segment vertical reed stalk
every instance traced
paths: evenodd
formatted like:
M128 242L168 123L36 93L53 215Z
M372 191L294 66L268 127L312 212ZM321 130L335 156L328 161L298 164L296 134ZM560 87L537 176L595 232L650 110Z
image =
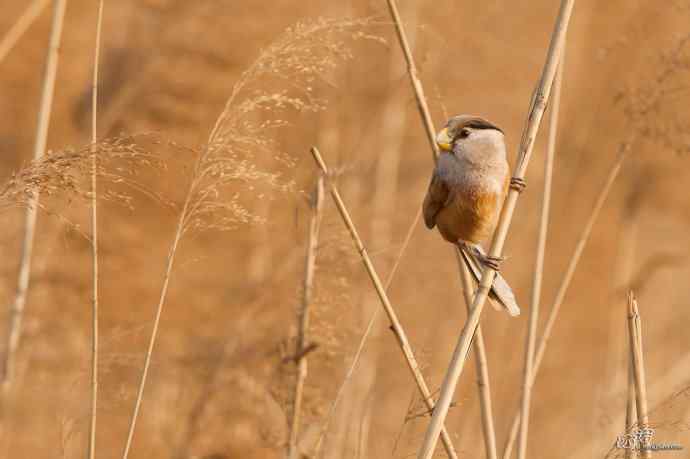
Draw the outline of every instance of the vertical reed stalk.
M406 61L408 76L413 87L417 105L425 127L425 131L427 135L427 139L434 154L434 157L438 157L439 153L438 147L436 143L434 126L427 105L422 83L420 81L409 43L407 37L399 12L397 5L395 0L386 0L388 7L396 28L396 32Z
M8 391L13 380L16 355L21 336L23 320L30 279L31 263L36 225L39 195L35 194L29 201L25 216L25 229L19 265L17 288L13 302L9 308L8 340L6 345L5 356L3 364L2 387L3 392ZM60 46L67 0L55 0L53 17L42 90L35 143L33 155L34 159L40 159L45 153L53 101L56 76L58 67Z
M648 408L642 343L641 322L637 302L632 291L628 296L628 322L630 341L630 345L632 353L634 383L635 387L635 394L637 417L637 428L641 430L649 428ZM643 458L651 458L651 450L646 447L650 445L641 444Z
M358 346L351 363L331 405L330 409L320 435L313 457L318 457L320 448L333 416L338 405L344 393L344 389L351 378L358 364L363 352L366 342L374 329L380 314L381 309L376 309L371 316L359 341ZM420 204L418 212L407 232L392 268L386 280L384 288L387 291L390 286L405 252L408 246L415 228L419 221L422 210L422 206Z
M391 323L391 328L396 336L398 344L402 351L408 366L422 395L423 400L429 410L434 411L434 403L429 389L425 381L404 330L392 305L389 300L384 288L362 241L333 181L329 180L328 184L330 193L361 257L366 270L378 295L384 309ZM440 434L446 451L451 458L458 458L449 435L445 428L441 425ZM328 169L318 150L313 146L311 152L318 166L327 178L328 176Z
M476 332L474 340L475 360L478 390L480 405L482 429L485 446L485 454L488 459L493 459L497 458L496 439L491 396L491 391L488 364L482 330L481 326L478 326ZM473 283L468 267L464 262L458 248L455 248L456 256L461 277L464 296L467 311L469 317L472 298L474 294Z
M631 434L636 422L635 393L634 372L633 353L633 349L631 345L632 341L629 331L628 332L628 356L627 360L628 364L628 370L626 402L625 433L626 435ZM629 459L633 457L633 450L629 447L625 452L625 459Z
M193 183L188 193L181 213L180 214L175 234L167 258L166 267L153 325L138 388L134 407L130 422L125 446L122 455L122 459L127 459L130 451L141 405L144 391L155 345L157 339L159 326L163 308L165 304L176 253L184 231L186 219L193 194Z
M472 339L479 324L481 314L496 273L493 269L485 269L472 305L471 312L461 333L443 383L438 401L418 455L418 459L429 459L433 456L438 439L453 398L457 384L462 373ZM558 65L569 21L575 0L562 0L561 6L549 49L545 66L536 93L532 100L526 126L521 143L518 158L512 181L516 183L523 181L532 151L536 135L548 101ZM520 191L519 187L511 187L505 201L489 253L493 257L500 257L507 235Z
M91 142L92 146L91 191L92 261L93 290L92 305L92 351L91 412L88 453L88 459L95 459L97 423L98 378L99 326L99 278L97 196L97 159L96 155L97 129L98 87L99 64L101 37L104 0L100 0L98 6L94 59L94 65L92 85L92 123Z
M48 4L50 0L34 0L26 9L5 35L0 42L0 64L14 47L28 29L36 20Z
M294 400L288 448L288 459L295 459L299 458L297 445L301 417L303 393L308 370L307 358L305 354L307 346L310 311L312 297L313 285L321 219L322 215L324 190L323 177L319 176L312 197L311 207L312 211L307 244L307 253L305 263L305 270L301 304L298 310L298 325L295 352L297 367L297 377L294 394Z
M407 71L413 90L423 126L432 150L432 157L435 163L440 153L436 143L433 122L421 82L416 67L405 29L400 16L395 0L387 0L389 11L396 26L396 31L407 66ZM477 362L477 380L479 395L482 424L487 459L497 459L497 454L490 388L490 380L482 330L478 327L475 337L475 350ZM469 271L457 249L455 251L463 290L465 294L465 300L469 315L471 302L472 282ZM413 225L416 225L421 214L420 210Z
M554 325L580 259L588 241L595 223L611 190L614 183L620 172L622 165L629 153L630 144L624 143L621 147L617 158L609 171L604 184L598 195L591 213L578 239L577 243L557 292L556 297L553 303L537 349L535 359L532 367L530 384L533 384L541 365ZM503 454L503 459L509 459L518 434L520 422L520 409L518 409L513 418Z
M518 442L518 459L526 459L529 421L532 387L532 369L534 361L543 275L545 253L548 229L552 185L553 169L557 135L564 61L564 51L562 53L554 85L553 103L550 108L550 117L547 152L545 160L543 197L539 230L530 309L523 376L523 389L522 393L520 434Z

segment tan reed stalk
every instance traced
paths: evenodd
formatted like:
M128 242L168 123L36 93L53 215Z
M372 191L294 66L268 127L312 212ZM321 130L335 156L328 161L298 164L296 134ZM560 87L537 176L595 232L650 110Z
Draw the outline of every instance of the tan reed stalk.
M425 404L429 410L434 411L434 403L429 389L425 381L404 330L389 299L364 245L358 233L334 183L330 179L328 183L330 193L360 255L363 263L386 313L391 323L391 328L395 335L399 346L402 351L408 366L422 395ZM450 458L458 458L452 443L450 437L445 428L441 427L440 432L444 446ZM318 150L313 146L311 152L321 171L328 177L328 169Z
M630 346L632 351L633 369L637 418L637 429L645 429L649 428L648 408L642 342L641 321L637 302L632 292L629 292L628 299L628 321L630 340ZM651 458L651 449L645 447L646 445L641 445L643 458Z
M310 222L307 245L307 253L305 263L305 270L301 304L298 310L298 319L297 340L295 348L295 355L297 359L297 377L294 394L294 400L288 447L288 459L298 459L298 438L302 407L303 392L308 370L307 358L304 354L307 345L310 314L310 308L312 301L312 294L320 226L323 207L323 198L324 190L323 177L319 175L313 192L311 206L312 212Z
M9 389L13 378L16 354L20 342L24 313L30 278L31 262L38 209L38 194L29 201L25 216L25 229L19 267L17 287L14 300L9 309L8 341L6 347L6 355L3 363L2 388L4 393ZM42 90L33 157L39 160L44 154L46 149L59 57L61 39L67 0L55 0L53 17Z
M526 459L529 421L532 387L532 382L531 372L534 362L542 285L545 253L548 229L552 185L553 167L558 127L564 59L565 52L563 50L554 85L553 103L550 108L548 143L545 161L544 178L544 187L542 205L532 292L529 314L528 331L525 352L525 359L523 377L521 412L521 420L518 444L518 459Z
M0 42L0 63L3 61L28 29L36 20L48 4L50 0L35 0L29 4L22 14L5 35Z
M485 446L485 454L487 458L492 459L497 457L495 428L493 420L493 413L489 372L485 346L481 326L478 326L476 331L474 340L475 360L480 405L482 428ZM467 310L469 317L474 291L472 287L473 283L470 273L460 254L459 249L456 248L456 255L459 269L462 280L463 291Z
M432 157L435 163L440 153L436 143L433 122L421 82L416 67L405 29L400 16L395 0L387 0L389 10L396 27L396 31L407 66L408 75L414 92L417 105L426 134L431 147ZM492 407L490 385L490 380L482 330L479 325L474 340L477 368L477 377L483 433L485 442L485 450L487 459L497 459L497 452ZM468 268L464 262L460 253L456 247L455 251L463 290L465 294L465 300L469 316L471 300L469 293L473 291L472 282ZM417 214L414 224L415 227L421 214L421 209Z
M464 366L472 339L479 324L481 314L496 273L493 269L486 269L483 274L470 313L461 333L442 386L438 401L418 455L418 459L431 459L455 392L456 387ZM559 12L543 71L538 88L532 100L526 125L521 142L517 164L511 182L516 184L523 183L526 170L532 151L536 135L547 104L557 69L569 21L575 0L562 0ZM515 186L510 189L503 206L496 231L490 248L489 255L496 258L500 258L521 187Z
M404 29L397 5L395 0L386 0L391 15L396 27L396 31L407 65L407 72L411 83L414 89L417 105L425 127L428 141L434 153L434 157L438 157L439 153L435 138L435 132L434 127L426 101L422 84L421 84L406 33Z
M570 259L568 266L559 286L555 299L553 303L541 338L538 345L534 362L532 367L530 384L533 384L538 372L545 353L546 348L561 307L582 254L586 246L597 218L607 198L629 152L630 144L624 143L621 147L617 158L609 171L604 184L598 195L591 213L579 237L574 251ZM503 459L509 459L518 434L520 421L520 410L518 409L514 416L504 450Z
M326 419L316 446L314 457L318 457L320 448L335 411L344 393L344 388L351 378L358 364L367 341L373 330L382 309L376 309L372 314L359 341L358 346L349 368L337 392ZM383 288L387 291L391 284L404 254L405 253L422 212L422 206L420 205L412 224L409 228Z
M174 237L170 249L168 253L165 272L152 329L138 388L134 407L130 422L125 446L123 451L122 458L127 459L133 440L134 433L138 416L141 406L149 369L158 333L163 307L167 298L167 294L173 266L178 247L183 234L186 220L192 198L192 189L193 185L191 185L179 217Z
M627 323L621 323L617 308L610 308L605 319L608 323L608 331L605 345L600 351L605 360L605 371L600 377L606 384L598 384L592 402L593 414L597 419L608 418L608 414L615 408L606 403L607 399L611 399L616 391L624 396L633 395L631 401L634 406L634 386L628 387L632 380L632 364L628 347ZM613 276L614 298L633 287L636 267L636 253L640 221L639 214L642 201L641 193L644 188L639 171L640 165L631 161L626 168L626 175L631 181L624 203L620 219ZM590 443L590 455L594 455L610 442L610 437L599 427L593 425L595 435ZM617 428L614 423L610 423L610 427ZM631 454L630 450L626 450L625 455ZM625 393L628 389L633 391L629 394ZM632 414L634 423L634 408Z
M626 435L632 433L636 421L635 394L633 350L630 344L632 343L632 337L628 336L629 349L628 356L628 370L626 402L625 433ZM633 457L633 452L632 448L627 448L625 452L625 459L629 459ZM627 334L629 335L629 330Z
M389 247L392 243L394 234L394 220L402 146L405 137L404 133L407 117L406 105L408 101L399 95L398 85L391 84L383 108L384 112L381 118L381 131L380 147L376 158L374 190L371 196L372 207L369 231L369 246L379 248ZM354 405L355 415L365 422L370 422L372 406L368 403L377 381L379 368L377 364L380 355L379 346L375 345L369 348L358 365L357 375L350 387L347 405ZM380 310L378 298L368 294L363 296L360 306L360 313L362 320L370 320L374 311ZM389 82L398 82L400 71L399 56L394 52L389 52L387 76ZM360 435L360 441L358 445L358 453L367 457L368 435ZM418 5L411 3L407 9L407 20L415 23ZM375 326L370 332L376 338L382 334L382 323L377 321ZM355 198L362 193L346 193L350 198L350 205L355 206L357 202ZM388 257L381 257L380 269L390 266ZM414 47L416 37L414 33L410 37L410 46ZM363 425L361 430L366 434L369 430L369 425ZM400 256L405 252L401 250Z
M97 134L98 76L104 1L100 0L98 6L94 58L94 65L92 85L92 130L91 134L92 152L91 189L92 263L93 289L92 306L92 350L91 413L89 439L88 454L88 459L94 459L95 455L97 424L98 378L99 328L99 276L97 198L97 163L96 152Z

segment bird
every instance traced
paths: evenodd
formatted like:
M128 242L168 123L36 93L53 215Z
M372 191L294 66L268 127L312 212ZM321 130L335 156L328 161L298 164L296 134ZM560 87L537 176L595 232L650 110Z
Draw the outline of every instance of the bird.
M502 205L511 182L503 131L491 122L479 116L467 115L458 115L450 118L435 138L440 151L423 204L423 218L428 229L437 228L443 239L457 246L464 262L478 283L484 268L489 267L497 271L489 297L512 316L520 315L520 310L511 288L498 271L502 259L488 256L480 244L491 236L497 224ZM516 184L524 186L524 182Z

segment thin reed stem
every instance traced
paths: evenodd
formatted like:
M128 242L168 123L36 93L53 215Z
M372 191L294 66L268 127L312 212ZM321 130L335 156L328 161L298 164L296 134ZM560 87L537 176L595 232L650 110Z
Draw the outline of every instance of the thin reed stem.
M149 369L157 337L163 308L167 298L167 294L175 258L176 253L185 228L185 223L193 194L193 183L188 193L181 213L179 217L174 238L168 254L164 277L152 330L148 345L144 364L141 375L134 407L129 426L128 434L122 456L122 459L127 459L130 451L138 417L142 402Z
M590 237L593 227L619 173L623 164L629 153L630 144L624 143L621 147L617 158L610 170L597 198L591 213L579 237L574 251L570 259L568 266L559 286L556 296L549 313L543 333L538 345L534 362L532 366L530 386L532 385L539 371L554 325L580 259ZM519 407L513 418L503 454L503 459L509 459L518 434L520 422L520 411Z
M342 218L352 237L353 241L376 291L383 307L391 323L391 328L395 335L399 346L402 351L408 366L422 395L423 400L430 411L434 411L434 403L429 389L425 381L408 339L393 307L389 300L385 290L361 239L333 181L329 180L328 184L330 193ZM444 446L449 457L457 458L450 436L442 425L440 432ZM318 150L313 146L311 152L321 171L328 177L328 169Z
M88 459L95 459L97 423L98 379L99 327L99 276L97 194L97 173L98 167L96 154L97 132L97 122L99 67L102 24L104 1L100 0L98 6L94 59L94 65L92 85L92 127L91 134L92 152L91 187L92 265L93 286L92 299L92 353L91 408L88 453Z
M457 384L462 373L472 339L479 324L481 314L496 274L495 270L489 268L484 270L470 313L461 333L442 386L438 401L418 455L418 459L429 459L433 456L438 439L453 398ZM527 166L529 162L537 133L548 101L558 65L569 21L575 0L563 0L561 6L538 88L532 100L526 125L521 142L518 158L518 162L513 175L513 182L524 181ZM511 187L504 204L489 252L490 257L500 258L520 192L520 187Z
M50 0L35 0L29 4L22 14L0 41L0 63L3 61L15 46L24 34L40 15L48 4Z
M312 195L311 210L312 208L308 237L304 279L301 305L298 310L298 322L297 337L295 349L295 355L297 359L297 378L295 386L293 408L288 447L287 459L295 459L299 458L298 439L301 416L303 395L308 369L307 357L304 353L307 346L309 322L316 260L323 206L324 184L323 176L319 176Z
M435 138L434 126L422 84L418 74L405 29L395 0L387 0L389 11L395 24L398 38L407 66L407 71L413 90L423 126L432 151L432 157L435 163L440 153ZM478 327L474 342L477 365L477 379L483 432L485 443L485 450L487 459L497 459L497 454L490 388L490 380L483 336L483 332ZM469 315L471 302L472 282L468 268L456 247L455 251L458 263L459 273L465 298L466 307ZM417 220L421 214L421 209L417 215Z
M641 320L637 302L632 292L629 292L628 299L628 324L630 340L630 346L632 351L633 369L637 418L637 429L641 430L649 428L648 408L642 341ZM651 458L651 451L646 444L642 444L641 449L642 457L647 458Z
M15 359L21 336L24 313L30 280L31 264L38 209L39 205L39 196L37 192L29 201L27 207L25 215L25 228L22 249L20 257L17 287L13 303L9 306L8 339L5 351L5 358L3 363L2 386L3 392L8 392L14 376ZM34 160L40 159L45 153L52 109L56 76L58 67L60 46L67 0L54 0L54 11L46 62L33 156Z
M344 393L344 389L354 373L362 355L366 342L374 329L381 311L381 309L376 309L371 315L364 332L360 338L357 348L351 363L331 405L330 409L316 445L314 457L317 458L325 436L327 432L336 409ZM403 256L409 245L413 232L420 220L423 206L419 205L417 214L408 230L394 263L384 285L384 290L388 290L396 273Z
M546 244L548 229L552 185L553 169L559 116L564 59L565 52L562 53L554 85L553 102L550 109L548 144L545 161L544 178L544 186L539 233L538 238L531 302L529 313L528 331L525 352L525 361L524 365L522 395L520 433L518 443L518 459L526 459L529 421L532 387L531 371L534 362L542 285Z
M497 458L496 438L491 397L491 387L488 366L488 362L481 324L477 328L474 340L475 361L476 367L478 393L480 402L481 420L485 446L485 454L488 459L493 459ZM472 302L472 298L474 294L473 283L469 270L463 259L459 250L456 246L455 250L458 267L460 273L466 307L469 316Z
M628 364L627 379L626 407L625 420L625 434L631 434L636 423L635 391L634 370L632 339L629 328L626 333L628 338L628 356L627 360ZM625 459L629 459L633 457L633 452L632 448L627 448L625 452Z
M435 157L439 157L439 151L436 143L434 126L430 114L424 93L423 86L418 76L418 74L407 36L399 12L397 5L395 0L386 0L388 7L396 28L396 32L406 61L409 79L413 87L417 105L425 127L425 131L427 135L427 139L433 152Z

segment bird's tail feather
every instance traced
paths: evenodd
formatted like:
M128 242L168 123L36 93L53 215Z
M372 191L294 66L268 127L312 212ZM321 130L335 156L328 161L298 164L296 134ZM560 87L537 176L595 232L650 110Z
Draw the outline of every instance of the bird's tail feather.
M497 272L489 295L493 306L499 310L504 309L512 316L516 316L520 315L520 309L518 305L514 294L512 290L501 274ZM479 283L482 276L482 271L481 264L475 255L465 247L460 246L459 248L463 259L477 283ZM477 250L483 253L481 247L476 246Z

